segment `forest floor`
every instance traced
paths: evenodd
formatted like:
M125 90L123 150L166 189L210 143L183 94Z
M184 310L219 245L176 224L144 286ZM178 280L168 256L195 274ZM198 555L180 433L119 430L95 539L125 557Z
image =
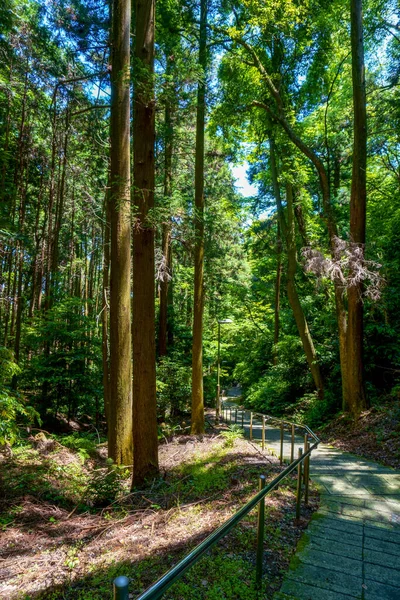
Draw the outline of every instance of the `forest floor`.
M400 469L400 400L391 400L381 403L362 413L355 421L350 416L342 414L334 419L327 425L319 430L318 434L322 441L342 450L351 452L394 468Z
M160 445L161 476L145 489L129 493L129 472L106 467L106 448L101 444L90 457L64 446L60 437L57 441L41 433L13 451L13 457L2 457L0 500L0 598L10 600L33 598L91 600L111 598L113 578L123 573L131 578L132 598L145 589L254 495L258 488L258 476L263 473L271 480L282 468L276 458L260 452L259 447L245 440L236 432L223 426L212 428L202 438L179 434ZM256 510L245 519L165 595L166 599L254 599L259 597L255 589ZM295 477L290 478L266 499L266 530L263 598L270 598L279 587L297 542L318 504L318 493L312 488L309 508L303 509L300 521L295 521ZM110 502L115 493L119 501Z

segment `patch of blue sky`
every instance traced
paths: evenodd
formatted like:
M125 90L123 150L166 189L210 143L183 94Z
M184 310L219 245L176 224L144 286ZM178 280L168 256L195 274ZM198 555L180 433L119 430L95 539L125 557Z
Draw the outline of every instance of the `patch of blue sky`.
M249 168L249 164L245 161L242 165L231 166L231 170L233 175L236 180L235 185L237 191L243 196L247 198L257 196L258 192L257 186L251 183L248 178L247 173Z

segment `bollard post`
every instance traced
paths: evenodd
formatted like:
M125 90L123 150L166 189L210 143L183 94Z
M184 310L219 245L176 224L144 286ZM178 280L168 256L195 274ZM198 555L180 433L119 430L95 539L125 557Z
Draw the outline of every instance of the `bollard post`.
M305 472L305 493L304 500L306 505L308 505L309 487L309 482L310 462L310 456L309 454L305 460L304 470ZM308 450L310 446L308 439L307 441L307 447L306 449Z
M284 426L283 422L281 422L280 429L280 465L284 464L283 463L283 454L284 436Z
M128 577L124 576L120 576L115 578L113 582L114 600L129 600L129 581Z
M253 426L253 414L254 413L250 412L250 424L249 437L250 441L252 440Z
M301 493L302 483L302 462L299 462L298 467L297 491L296 500L296 519L299 520L300 516ZM298 448L298 457L301 458L302 454L302 448Z
M291 426L291 457L290 462L293 462L294 458L294 452L295 434L295 427L293 423Z
M265 418L263 415L262 420L262 449L264 452L265 446Z
M257 542L256 569L256 586L259 590L261 587L262 577L263 555L264 532L265 516L265 497L259 502L258 511L258 519ZM262 474L259 479L259 489L261 490L265 488L266 477Z

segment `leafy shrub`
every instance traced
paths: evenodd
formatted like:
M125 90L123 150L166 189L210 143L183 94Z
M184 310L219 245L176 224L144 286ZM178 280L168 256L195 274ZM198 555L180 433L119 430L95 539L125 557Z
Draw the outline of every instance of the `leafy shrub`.
M107 461L107 467L103 468L95 469L92 473L86 492L86 499L91 505L99 507L107 506L116 500L122 493L124 486L125 480L129 473L126 467L116 465L110 457Z
M238 439L243 438L244 432L244 430L239 426L235 424L229 426L227 431L222 432L221 435L225 440L224 446L227 447L233 447L235 440Z
M91 433L79 433L75 432L67 436L63 436L59 438L60 442L66 447L76 451L81 459L82 463L84 463L86 459L93 455L96 449L96 444L95 435Z

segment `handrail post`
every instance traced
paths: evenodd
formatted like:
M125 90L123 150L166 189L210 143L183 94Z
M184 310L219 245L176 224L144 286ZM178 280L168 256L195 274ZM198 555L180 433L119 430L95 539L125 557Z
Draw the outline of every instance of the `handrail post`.
M295 426L292 422L291 429L291 457L290 462L293 462L294 458L294 453L295 435Z
M264 452L265 446L265 418L263 415L262 420L262 449Z
M128 577L124 576L120 576L115 578L113 582L114 600L129 600L129 581Z
M256 569L256 586L259 590L261 587L262 577L263 555L264 532L265 516L265 496L259 501L258 512L258 519L257 542ZM259 489L261 490L265 488L266 477L262 474L259 479Z
M241 426L243 430L244 427L244 416L245 412L242 407L241 416Z
M308 505L309 489L309 483L310 463L310 454L306 457L305 462L304 468L305 474L305 492L304 501L306 505ZM307 446L306 450L308 451L308 450L310 446L308 439L307 440Z
M236 408L235 410L235 424L237 424L237 412L238 412Z
M250 441L252 441L253 435L253 414L254 413L250 412L250 426L249 435Z
M304 451L303 449L304 455L307 451L308 447L308 435L306 432L304 435ZM303 480L304 483L306 483L306 467L307 457L304 461Z
M280 465L284 464L283 463L283 453L284 435L284 426L283 422L281 422L280 429Z
M302 461L300 461L298 465L298 475L297 484L296 505L296 519L299 520L300 518L300 510L301 498L302 476ZM301 458L303 453L302 448L298 448L298 458Z

